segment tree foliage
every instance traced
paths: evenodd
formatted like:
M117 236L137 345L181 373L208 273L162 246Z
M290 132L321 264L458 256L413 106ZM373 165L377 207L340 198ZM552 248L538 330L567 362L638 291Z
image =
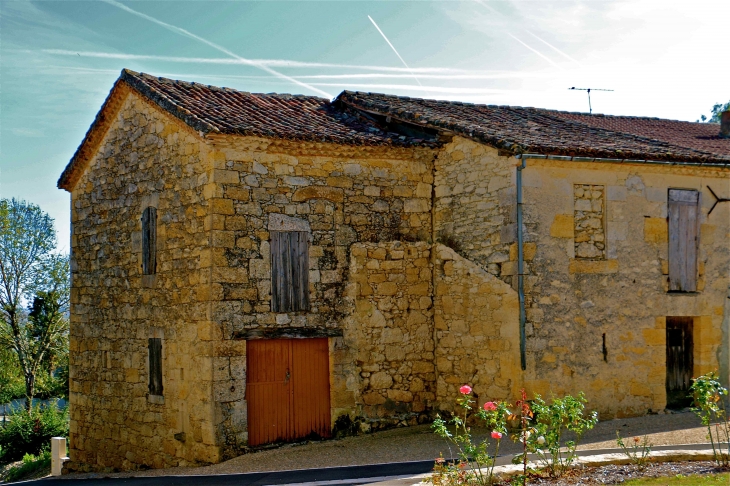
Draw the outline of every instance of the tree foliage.
M15 352L24 378L28 410L36 390L36 378L45 363L67 350L69 288L69 256L54 253L56 247L55 232L52 219L36 205L14 199L1 199L0 204L0 346Z
M701 114L699 122L716 123L720 123L720 120L722 112L730 110L730 100L724 104L720 103L716 103L711 110L711 114L709 118Z
M11 350L4 347L0 346L0 404L4 404L14 399L25 395L25 386L23 378L17 359L17 355Z
M52 437L67 437L69 429L68 408L59 409L54 405L43 407L34 406L30 410L20 409L15 411L10 417L5 427L0 429L0 464L11 462L21 459L25 454L38 454L48 447Z

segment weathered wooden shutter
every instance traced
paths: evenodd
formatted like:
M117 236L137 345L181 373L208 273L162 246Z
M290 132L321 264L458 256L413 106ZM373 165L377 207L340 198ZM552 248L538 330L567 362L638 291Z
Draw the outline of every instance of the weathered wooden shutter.
M143 272L144 275L150 275L156 273L156 208L152 207L148 207L143 211L142 222L142 250L143 256L142 260Z
M161 338L149 338L148 344L149 358L149 395L163 395L162 368L162 343Z
M309 309L309 275L308 232L285 231L271 231L272 290L272 311L277 312L301 311Z
M699 192L695 190L670 189L668 197L668 218L669 252L668 258L669 268L669 291L692 292L697 290L699 232Z

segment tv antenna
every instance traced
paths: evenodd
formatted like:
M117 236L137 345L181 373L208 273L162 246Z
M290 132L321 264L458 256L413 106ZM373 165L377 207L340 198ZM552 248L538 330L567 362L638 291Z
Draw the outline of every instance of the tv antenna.
M589 114L592 114L592 109L590 95L591 91L615 91L611 89L604 89L584 88L580 88L572 87L567 89L572 90L578 90L587 91L588 98L589 104Z

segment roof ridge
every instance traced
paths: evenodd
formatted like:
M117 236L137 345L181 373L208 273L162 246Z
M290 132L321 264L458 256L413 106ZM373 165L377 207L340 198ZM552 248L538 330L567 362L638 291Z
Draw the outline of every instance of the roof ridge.
M560 109L525 106L515 105L503 105L474 103L450 100L443 100L428 98L407 97L383 93L377 93L358 91L344 90L338 97L344 94L351 94L371 96L380 96L385 98L389 98L412 101L420 101L441 103L445 103L457 106L473 106L478 107L523 110L533 110L541 112L551 112L555 113L597 117L624 119L630 119L656 121L666 121L680 123L686 123L703 125L707 123L665 118L634 115L618 115L599 113L587 113L579 111L559 110Z
M127 74L137 78L150 78L159 82L195 87L200 86L215 91L219 91L230 92L259 97L268 97L286 99L292 98L313 99L330 102L330 100L326 98L316 96L301 94L279 93L265 93L244 91L229 87L223 87L190 81L168 78L159 76L155 76L151 74L142 72L137 72L127 68L122 68L122 75Z

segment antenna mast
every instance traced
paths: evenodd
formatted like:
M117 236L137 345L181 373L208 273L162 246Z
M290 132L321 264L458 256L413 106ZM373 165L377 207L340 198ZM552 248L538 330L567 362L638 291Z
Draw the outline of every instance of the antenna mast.
M589 114L592 114L592 108L590 96L591 91L615 91L611 89L604 89L584 88L580 88L572 87L567 89L572 90L578 90L587 91L588 98L589 104Z

